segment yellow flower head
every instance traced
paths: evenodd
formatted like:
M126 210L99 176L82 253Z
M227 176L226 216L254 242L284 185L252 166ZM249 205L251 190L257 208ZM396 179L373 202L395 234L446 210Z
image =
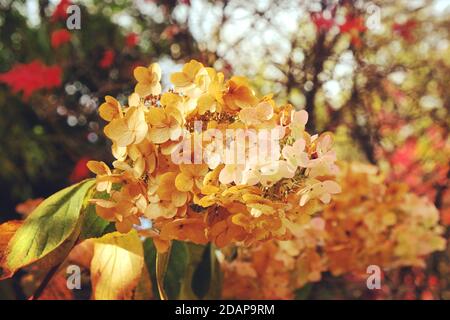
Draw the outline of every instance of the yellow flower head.
M126 112L125 116L122 118L112 120L104 129L105 135L113 141L119 147L125 147L129 145L140 143L144 139L147 134L148 129L148 125L145 120L145 115L143 109L138 107L130 107Z
M150 141L156 144L160 144L165 142L169 140L175 141L179 139L183 132L182 123L183 125L183 119L182 115L178 109L174 108L167 107L165 108L151 108L149 111L147 116L148 122L151 126L149 130L149 137Z
M127 231L140 221L143 215L152 222L152 229L141 233L153 237L158 250L167 250L169 241L177 239L199 243L212 242L221 248L239 242L247 246L274 239L286 240L293 237L301 225L308 224L316 206L327 204L340 188L334 180L336 158L332 149L332 140L325 135L311 136L304 130L307 118L306 112L298 112L290 105L278 106L270 95L258 99L247 78L241 77L224 78L224 74L193 60L184 65L181 71L170 76L174 88L162 93L160 82L162 69L156 64L136 68L133 73L138 83L126 103L107 96L99 111L101 117L109 122L104 129L105 135L112 141L113 169L100 162L91 162L87 165L97 176L97 190L106 193L107 199L94 199L98 214L107 219L115 222L118 231ZM384 222L389 223L393 220L386 217Z
M172 74L170 78L171 81L174 85L176 89L181 92L186 92L191 89L195 88L199 84L200 84L203 78L208 75L206 70L203 65L199 61L192 60L185 64L181 72L177 72Z
M148 68L142 67L137 67L134 71L134 77L138 82L135 88L136 93L143 97L150 95L159 95L161 92L161 86L160 82L161 78L161 67L156 63L152 63Z
M116 118L121 117L123 116L120 104L115 98L110 96L106 96L105 98L105 102L99 107L99 113L100 117L109 122Z
M258 101L253 91L250 87L247 80L242 77L234 76L226 83L227 91L223 98L226 106L232 110L238 110L244 108L250 107L255 105Z

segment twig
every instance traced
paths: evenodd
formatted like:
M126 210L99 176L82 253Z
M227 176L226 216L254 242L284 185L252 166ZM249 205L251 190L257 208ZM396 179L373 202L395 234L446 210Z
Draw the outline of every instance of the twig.
M59 269L62 264L63 264L64 260L62 262L51 268L35 292L28 300L37 300L39 299L54 276Z

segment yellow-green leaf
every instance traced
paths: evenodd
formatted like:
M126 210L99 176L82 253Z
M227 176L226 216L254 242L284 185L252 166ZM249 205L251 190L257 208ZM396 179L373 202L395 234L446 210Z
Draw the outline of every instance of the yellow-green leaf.
M93 292L93 298L99 300L131 299L133 291L136 287L141 276L144 264L144 256L142 243L136 231L133 230L126 234L122 234L118 232L109 233L101 238L94 240L94 255L91 264L91 277Z
M61 262L67 255L75 243L80 232L82 210L87 192L93 187L95 181L91 179L83 181L77 184L64 189L54 194L42 202L27 218L23 224L17 231L9 242L0 276L4 278L12 275L19 269L44 258L43 265L50 267L54 266Z

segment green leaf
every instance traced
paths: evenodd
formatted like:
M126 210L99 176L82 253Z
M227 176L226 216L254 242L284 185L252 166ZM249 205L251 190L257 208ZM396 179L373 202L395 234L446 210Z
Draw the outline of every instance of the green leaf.
M313 284L311 283L307 283L309 284L306 284L302 287L298 289L294 292L295 296L295 300L307 300L312 290Z
M202 258L200 262L197 266L193 274L191 282L191 287L194 294L202 300L207 294L210 288L211 276L212 272L211 253L211 247L209 244L203 251Z
M164 278L164 289L169 299L219 299L221 292L221 271L216 257L214 253L215 249L212 245L199 245L187 242L173 241L171 250ZM144 243L144 252L146 265L153 285L153 292L154 296L159 297L157 286L156 267L156 263L157 251L151 239L146 239Z
M178 299L180 295L180 291L188 268L189 260L189 252L185 242L177 241L173 241L163 280L164 282L164 290L168 299ZM146 239L144 243L144 251L145 261L153 286L153 296L160 297L157 286L156 263L157 251L151 239Z
M152 239L148 238L144 241L143 245L144 249L144 258L145 264L150 275L151 283L152 281L152 286L153 296L158 297L159 297L158 288L157 290L156 273L156 257L157 253L156 248L153 243Z
M65 258L75 244L80 233L82 222L82 209L85 202L85 197L96 181L92 179L83 181L77 184L64 189L54 194L42 202L28 217L9 242L1 276L4 277L12 276L17 270L44 258L43 265L50 267L55 266Z
M169 299L176 299L179 297L180 289L186 274L187 268L189 261L189 253L185 242L177 241L172 241L172 247L164 281L164 287Z
M189 243L187 246L189 251L189 255L190 261L185 279L183 283L180 299L219 299L221 294L221 271L215 253L215 249L213 245L209 244L206 246Z
M85 240L91 238L97 238L101 237L106 234L116 231L115 224L104 219L97 215L96 210L94 204L88 204L85 210L85 215L83 220L83 224L81 230L80 239ZM93 191L88 197L90 200L91 198L98 199L104 199L106 200L110 198L110 194L106 192L101 192Z
M97 215L94 204L89 204L86 209L86 210L81 229L80 240L85 240L91 238L98 238L108 233L115 231L114 223L108 221L104 219Z

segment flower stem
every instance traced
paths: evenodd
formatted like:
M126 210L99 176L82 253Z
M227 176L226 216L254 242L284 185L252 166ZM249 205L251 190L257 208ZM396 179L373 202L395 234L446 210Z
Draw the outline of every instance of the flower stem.
M158 290L160 297L161 300L168 300L168 297L165 291L164 286L164 280L168 265L170 257L171 249L172 245L170 244L168 249L166 252L162 253L157 252L156 259L156 277Z

